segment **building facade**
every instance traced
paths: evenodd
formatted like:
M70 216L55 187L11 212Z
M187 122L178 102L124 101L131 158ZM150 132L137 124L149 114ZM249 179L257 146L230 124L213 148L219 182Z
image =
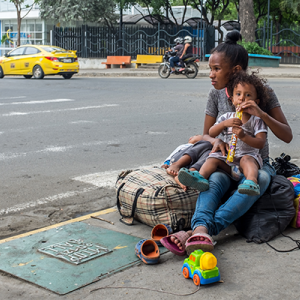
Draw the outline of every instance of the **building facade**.
M28 9L24 7L26 4L31 5L33 2L33 0L26 0L23 6L22 12L21 16L28 15L22 20L21 27L21 44L35 44L39 45L44 44L49 44L50 38L50 30L53 28L54 22L45 21L40 18L40 14L38 6L34 5L33 9L28 13ZM13 42L13 44L7 42L1 47L14 47L16 43L17 39L17 13L15 5L9 1L0 0L0 29L1 39L4 35L8 35Z

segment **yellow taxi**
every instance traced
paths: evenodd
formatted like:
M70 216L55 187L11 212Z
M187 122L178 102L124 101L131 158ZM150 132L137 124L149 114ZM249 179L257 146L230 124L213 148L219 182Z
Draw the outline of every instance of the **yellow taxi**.
M61 75L66 79L70 79L75 74L79 72L79 66L76 51L66 50L56 46L42 45L23 45L16 48L6 54L2 57L0 57L0 79L7 75L23 75L27 80L33 77L37 79L41 79L49 75Z

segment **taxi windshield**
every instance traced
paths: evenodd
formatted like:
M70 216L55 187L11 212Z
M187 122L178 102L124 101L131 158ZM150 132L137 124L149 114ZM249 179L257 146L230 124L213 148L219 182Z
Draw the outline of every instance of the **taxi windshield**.
M69 52L64 49L59 47L47 46L45 47L41 47L42 49L48 52L56 51L59 52Z

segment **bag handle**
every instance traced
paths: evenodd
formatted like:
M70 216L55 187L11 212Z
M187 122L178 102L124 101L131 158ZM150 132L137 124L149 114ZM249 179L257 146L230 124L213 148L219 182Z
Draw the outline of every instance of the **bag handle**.
M123 182L119 187L117 191L117 207L119 211L120 214L122 215L120 211L121 207L120 204L119 195L122 188L125 184L125 182Z
M121 213L121 208L119 196L120 192L122 188L125 184L126 183L122 183L118 189L117 192L117 207L119 212L122 217L122 219L120 219L121 222L127 225L132 225L135 212L137 204L138 197L144 192L144 190L143 188L139 188L136 192L134 200L132 206L132 210L130 215L128 216L125 215ZM123 218L126 218L131 219L127 221L127 222L123 220Z

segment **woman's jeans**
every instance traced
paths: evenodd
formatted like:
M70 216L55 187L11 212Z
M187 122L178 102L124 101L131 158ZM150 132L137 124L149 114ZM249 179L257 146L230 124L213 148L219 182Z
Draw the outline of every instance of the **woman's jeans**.
M262 169L259 170L258 177L258 183L260 187L260 196L252 196L241 194L236 190L234 193L223 205L219 206L221 199L231 186L233 181L228 175L222 172L216 172L211 175L209 179L209 190L200 193L197 200L195 212L192 219L192 228L194 231L196 227L203 226L207 228L209 235L217 235L221 231L227 227L237 219L246 213L251 207L266 191L271 181L271 177L275 175L275 170L269 163L269 159L265 159ZM238 184L241 184L245 179L244 175Z
M175 63L179 62L179 57L177 56L173 56L175 57L171 57L169 60L171 68L174 68L175 67Z

